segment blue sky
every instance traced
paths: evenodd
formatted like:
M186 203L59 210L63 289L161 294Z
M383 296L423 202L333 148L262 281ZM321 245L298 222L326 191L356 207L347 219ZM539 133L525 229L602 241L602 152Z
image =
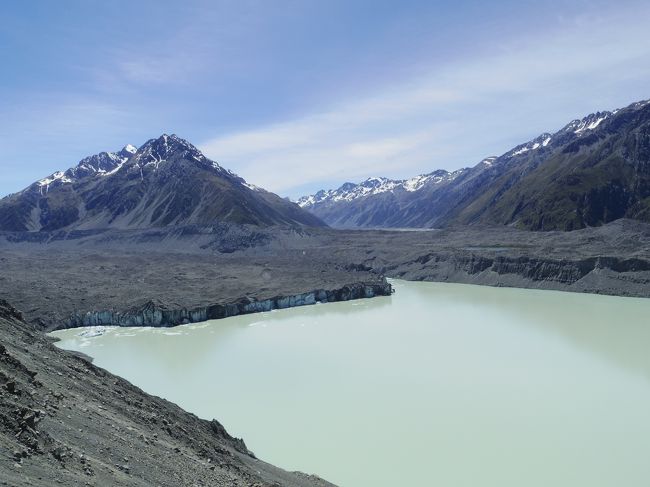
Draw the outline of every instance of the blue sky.
M86 155L143 142L164 132L177 134L193 142L209 156L256 184L291 197L375 175L406 177L440 168L453 169L478 163L485 156L498 154L544 131L554 131L572 119L600 109L613 109L650 96L650 4L639 1L430 1L111 1L3 2L0 8L0 171L0 195L18 191L35 180L71 166Z

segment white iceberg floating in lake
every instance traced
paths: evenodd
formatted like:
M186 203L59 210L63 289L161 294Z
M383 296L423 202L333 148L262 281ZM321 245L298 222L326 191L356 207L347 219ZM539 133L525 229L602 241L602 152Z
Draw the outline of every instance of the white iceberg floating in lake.
M103 335L106 331L106 328L103 326L94 326L86 329L81 332L78 336L84 337L87 338L99 336Z

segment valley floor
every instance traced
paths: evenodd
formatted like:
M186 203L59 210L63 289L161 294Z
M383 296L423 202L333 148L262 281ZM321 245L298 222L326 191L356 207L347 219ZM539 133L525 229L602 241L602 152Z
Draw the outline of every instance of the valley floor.
M65 327L73 313L82 316L86 313L103 311L137 313L147 309L187 310L281 297L288 297L315 290L338 290L354 284L381 285L384 276L412 280L450 282L648 297L650 293L650 226L630 221L619 221L606 226L572 232L529 232L506 228L466 228L423 232L271 229L259 230L222 230L190 229L147 232L111 232L76 235L54 235L49 240L34 242L21 235L0 235L0 296L21 310L29 321L38 322L45 329Z

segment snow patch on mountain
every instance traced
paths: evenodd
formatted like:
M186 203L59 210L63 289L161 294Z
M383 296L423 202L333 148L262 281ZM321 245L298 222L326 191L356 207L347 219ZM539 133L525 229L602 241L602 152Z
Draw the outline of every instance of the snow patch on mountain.
M263 190L259 187L244 181L241 184L251 190L256 191L261 191Z
M498 158L497 156L489 156L491 157L484 158L479 164L479 165L492 166L494 163Z
M578 135L597 128L602 122L614 114L608 111L604 111L591 114L581 119L574 120L565 126L562 132L572 132Z
M586 130L592 130L598 126L601 122L607 118L608 117L604 116L598 118L590 123L582 122L574 132L578 133L582 132Z
M552 138L551 134L544 133L532 140L523 144L519 145L504 155L507 157L512 157L524 154L530 151L534 151L547 146L551 142Z
M56 182L63 183L69 183L74 182L69 178L68 178L64 172L58 171L51 175L46 178L39 180L36 184L41 194L48 193L50 185Z

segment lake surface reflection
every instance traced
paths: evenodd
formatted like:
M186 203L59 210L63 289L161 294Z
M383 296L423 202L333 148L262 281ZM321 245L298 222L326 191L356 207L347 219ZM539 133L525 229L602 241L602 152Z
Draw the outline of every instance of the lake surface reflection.
M396 295L359 301L310 306L165 329L137 328L108 328L103 336L81 337L79 329L56 332L61 347L93 355L96 364L127 379L148 392L166 398L204 418L218 418L234 436L241 436L258 457L284 468L318 474L342 486L438 485L447 487L508 486L650 486L650 300L450 284L395 281Z

